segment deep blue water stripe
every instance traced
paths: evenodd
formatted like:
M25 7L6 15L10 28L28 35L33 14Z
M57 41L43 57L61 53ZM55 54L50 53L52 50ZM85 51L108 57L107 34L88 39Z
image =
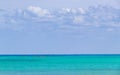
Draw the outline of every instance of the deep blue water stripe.
M0 54L0 56L120 56L120 54Z

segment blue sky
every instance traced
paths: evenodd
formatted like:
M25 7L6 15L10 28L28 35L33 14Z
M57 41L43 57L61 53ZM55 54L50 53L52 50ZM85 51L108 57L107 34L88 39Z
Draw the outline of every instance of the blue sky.
M28 0L30 1L24 0L9 0L11 1L4 0L0 0L0 54L107 54L114 54L120 53L120 45L119 47L120 41L120 11L119 0L47 0L49 1L41 0Z

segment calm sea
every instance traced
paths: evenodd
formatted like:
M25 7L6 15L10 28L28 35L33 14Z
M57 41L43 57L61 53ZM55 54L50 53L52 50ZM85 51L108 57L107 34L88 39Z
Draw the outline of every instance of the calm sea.
M27 55L29 56L22 55L24 56L19 55L15 55L9 56L11 55L5 56L7 55L1 55L0 58L0 75L120 75L120 55Z

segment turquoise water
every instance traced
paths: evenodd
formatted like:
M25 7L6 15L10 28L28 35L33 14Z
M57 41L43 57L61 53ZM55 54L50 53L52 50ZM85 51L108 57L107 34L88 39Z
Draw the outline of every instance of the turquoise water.
M60 56L40 55L36 56L0 56L0 75L120 75L120 57L119 55L115 56L110 55L106 56L108 55L78 55Z

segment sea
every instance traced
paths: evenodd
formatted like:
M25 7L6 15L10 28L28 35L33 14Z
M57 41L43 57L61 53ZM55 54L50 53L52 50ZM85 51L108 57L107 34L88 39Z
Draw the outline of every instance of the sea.
M97 55L0 55L0 75L120 75L120 55L99 55L95 54Z

